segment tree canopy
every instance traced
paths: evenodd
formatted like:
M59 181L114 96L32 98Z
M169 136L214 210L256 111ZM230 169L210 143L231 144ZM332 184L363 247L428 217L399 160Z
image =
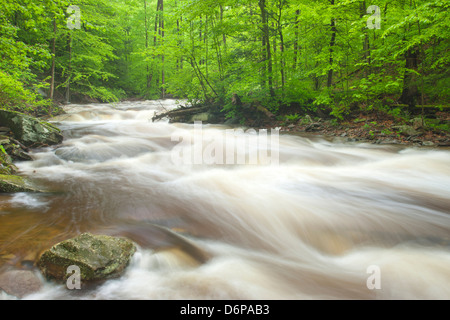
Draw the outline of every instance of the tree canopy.
M82 96L107 102L133 97L151 99L170 97L185 98L195 102L216 102L231 117L237 113L231 99L234 93L245 102L256 102L274 113L282 106L299 106L307 110L320 110L339 119L356 109L369 109L398 104L411 106L428 104L445 105L450 101L449 84L449 2L441 0L378 0L374 2L347 0L120 0L64 0L16 1L0 0L0 103L3 107L47 110L53 101L78 101Z

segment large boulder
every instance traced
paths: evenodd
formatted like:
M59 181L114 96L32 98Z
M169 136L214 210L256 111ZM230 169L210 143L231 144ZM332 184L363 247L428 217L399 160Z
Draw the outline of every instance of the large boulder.
M0 126L8 127L13 133L15 138L28 147L40 147L62 143L63 137L60 130L51 124L21 113L13 111L0 110Z
M102 235L95 235L88 233L84 233L75 238L67 240L57 244L42 254L38 260L37 265L46 278L61 281L66 281L73 273L68 271L69 266L77 266L80 270L80 281L86 281L103 280L113 278L120 276L125 269L136 250L135 244L131 241L125 238Z

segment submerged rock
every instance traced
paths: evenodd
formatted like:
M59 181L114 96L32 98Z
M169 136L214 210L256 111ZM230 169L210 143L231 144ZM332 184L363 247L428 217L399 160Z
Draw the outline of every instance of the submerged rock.
M7 294L18 298L22 298L27 295L34 293L38 291L42 288L42 283L38 276L33 272L29 270L12 270L4 273L0 275L0 291L3 291Z
M103 235L95 235L88 233L84 233L75 238L63 241L43 253L39 259L37 265L46 278L58 280L65 280L73 274L68 272L69 266L77 266L80 270L80 281L104 280L120 276L128 264L132 256L136 252L136 247L134 243L126 238L114 237Z
M45 122L24 114L14 111L0 110L0 126L7 126L12 132L15 138L23 143L26 147L38 147L62 143L63 137L59 129L49 123Z

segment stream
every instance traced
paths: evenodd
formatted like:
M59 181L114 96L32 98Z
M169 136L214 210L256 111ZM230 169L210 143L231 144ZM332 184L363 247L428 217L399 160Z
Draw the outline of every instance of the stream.
M166 120L152 122L153 114L177 107L175 99L107 104L77 105L66 106L66 113L52 122L62 130L65 138L62 145L33 150L33 161L16 163L21 173L51 193L0 194L0 273L11 268L30 268L42 252L58 242L85 232L129 237L138 244L138 249L123 276L80 290L68 290L64 285L48 282L39 290L24 299L221 299L252 300L349 299L450 299L450 150L419 148L334 141L317 136L291 135L282 132L231 128L223 125L170 123Z

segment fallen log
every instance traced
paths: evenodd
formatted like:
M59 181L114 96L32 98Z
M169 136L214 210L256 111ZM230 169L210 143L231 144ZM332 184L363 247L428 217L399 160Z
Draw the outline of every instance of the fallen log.
M193 107L185 108L187 107L183 107L181 108L162 113L154 116L152 119L153 122L165 118L173 119L174 118L186 117L190 117L196 114L198 114L209 110L209 107Z

